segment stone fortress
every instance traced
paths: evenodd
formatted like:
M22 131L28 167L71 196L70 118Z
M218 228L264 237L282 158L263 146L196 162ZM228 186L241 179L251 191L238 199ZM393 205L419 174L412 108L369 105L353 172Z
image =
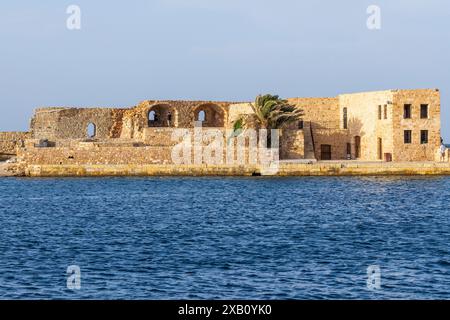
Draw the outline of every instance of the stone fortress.
M249 103L198 101L158 101L146 100L131 108L78 108L56 107L36 109L30 124L30 132L0 132L0 153L17 155L20 166L27 175L77 175L85 175L95 171L116 174L149 174L166 173L173 169L172 150L179 141L173 141L172 134L175 129L183 128L189 131L194 130L194 123L201 123L202 128L214 128L224 131L232 129L234 121L242 115L253 113ZM301 170L300 166L312 165L316 163L344 163L348 166L364 162L370 163L375 168L386 167L387 162L392 166L397 162L439 162L439 147L441 142L440 121L440 92L436 89L421 89L417 90L392 90L351 94L343 94L333 98L288 98L289 103L303 110L304 115L301 120L280 130L279 154L282 163L298 164L295 170ZM255 168L232 167L224 165L215 167L205 165L198 173L237 174L254 172ZM187 166L185 173L192 172L192 167ZM337 169L328 167L329 172ZM316 169L321 171L323 166Z

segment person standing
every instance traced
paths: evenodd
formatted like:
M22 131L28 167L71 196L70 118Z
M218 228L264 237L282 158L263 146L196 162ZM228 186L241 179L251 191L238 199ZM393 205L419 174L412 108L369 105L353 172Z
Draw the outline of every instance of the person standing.
M444 162L445 160L446 147L443 142L441 142L440 151L440 156L441 156L440 158L441 162Z
M169 111L167 115L167 126L170 127L171 125L172 119L172 115L170 111Z

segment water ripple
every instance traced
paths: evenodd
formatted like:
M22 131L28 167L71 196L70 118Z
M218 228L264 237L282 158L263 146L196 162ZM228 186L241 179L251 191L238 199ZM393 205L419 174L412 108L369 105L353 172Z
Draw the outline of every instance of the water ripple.
M346 299L450 299L450 177L423 178L419 177L316 178L172 178L0 179L0 299ZM69 265L78 265L81 269L81 290L72 291L66 288L66 270ZM380 265L382 289L372 292L366 287L368 265Z

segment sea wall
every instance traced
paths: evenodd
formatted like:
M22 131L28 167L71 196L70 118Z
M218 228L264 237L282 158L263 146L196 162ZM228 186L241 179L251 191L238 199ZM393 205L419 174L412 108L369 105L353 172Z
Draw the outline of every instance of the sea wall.
M409 162L405 163L358 163L320 162L311 164L303 163L280 163L277 171L265 170L261 166L253 165L240 166L236 165L27 165L24 170L24 175L32 177L51 177L78 176L82 177L93 176L208 176L248 176L261 175L284 176L381 176L404 175L408 176L417 175L433 176L438 175L450 175L450 163L437 163L433 162L413 163Z

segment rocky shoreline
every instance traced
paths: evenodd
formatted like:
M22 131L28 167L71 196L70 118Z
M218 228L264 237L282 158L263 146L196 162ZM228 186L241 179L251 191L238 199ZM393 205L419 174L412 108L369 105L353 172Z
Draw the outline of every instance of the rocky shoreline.
M7 156L0 156L0 177L8 177L15 176L19 175L19 172L17 164L15 160L15 157Z
M9 164L4 161L2 162L0 162L0 177L5 177L12 176L14 175L11 171L7 170L10 168L10 164Z

